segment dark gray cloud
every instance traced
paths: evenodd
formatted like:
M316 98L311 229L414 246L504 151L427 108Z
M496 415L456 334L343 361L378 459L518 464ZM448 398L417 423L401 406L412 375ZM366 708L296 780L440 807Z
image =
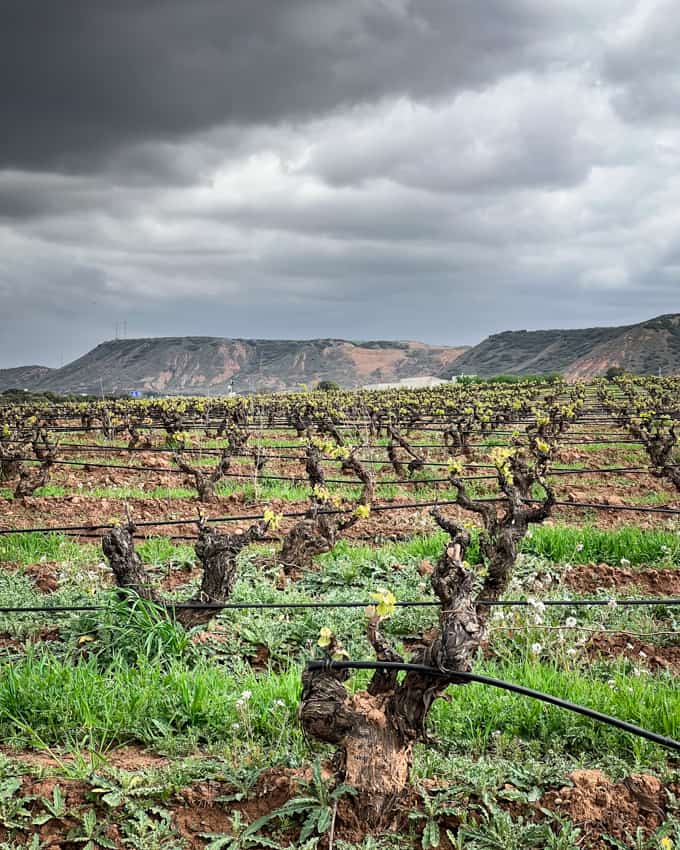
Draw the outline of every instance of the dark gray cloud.
M8 0L0 9L0 367L38 361L58 365L113 335L116 324L127 320L129 335L212 334L228 336L402 338L469 344L501 329L630 322L679 308L680 257L680 63L675 57L678 26L670 0L566 0L557 4L538 0L246 0L59 0Z
M595 20L615 4L604 2L602 12L588 12L586 3L545 4L536 0L490 0L481 9L477 0L342 0L228 0L60 0L55 4L38 0L6 0L0 12L0 103L7 118L0 136L0 161L12 167L52 167L78 171L125 146L146 141L174 139L221 125L267 124L300 119L397 94L420 99L483 86L519 69L538 70L578 54L578 46L562 41L566 29Z

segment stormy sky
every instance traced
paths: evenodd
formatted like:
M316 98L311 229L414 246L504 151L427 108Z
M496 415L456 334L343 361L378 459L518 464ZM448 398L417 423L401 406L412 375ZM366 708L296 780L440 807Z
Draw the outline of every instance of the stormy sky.
M171 0L0 0L0 368L29 363L60 365L115 334L116 323L127 322L127 336L206 335L283 338L418 339L437 343L472 344L496 330L629 323L680 308L680 21L674 0Z

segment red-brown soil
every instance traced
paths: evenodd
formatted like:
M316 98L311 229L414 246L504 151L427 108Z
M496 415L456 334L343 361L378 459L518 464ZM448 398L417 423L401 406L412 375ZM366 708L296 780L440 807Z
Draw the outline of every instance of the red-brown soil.
M664 646L647 643L635 636L623 632L618 634L602 633L594 634L589 641L587 648L592 655L597 657L624 656L639 665L644 666L654 671L664 670L676 674L680 674L680 645L670 646Z
M656 596L674 596L680 594L680 569L646 569L634 570L615 567L605 564L588 564L590 565L575 566L564 574L563 580L566 585L582 593L594 593L600 588L614 588L618 590L625 588L636 588Z
M602 837L608 835L625 841L639 825L649 834L664 821L668 798L666 790L657 778L644 774L632 775L620 782L614 782L598 770L578 770L569 775L572 784L546 793L536 805L536 818L542 818L537 808L550 809L569 819L582 830L584 848L588 850L609 850L610 846ZM228 782L214 780L199 781L185 788L162 805L171 811L174 824L192 850L198 850L206 845L205 834L229 835L233 813L239 810L247 823L270 813L304 790L303 782L310 779L310 770L270 769L262 772L242 800ZM92 787L83 782L55 776L25 776L21 791L23 797L50 799L57 783L65 797L68 815L62 819L52 819L38 828L44 847L54 850L70 845L64 843L68 830L76 824L76 815L98 804L92 800ZM134 747L126 747L106 754L110 766L132 772L167 765L169 760ZM351 800L343 800L338 808L336 837L356 843L363 839L363 830L356 820ZM19 753L1 745L0 752L44 771L54 771L73 760L68 755L57 761L53 756L41 753ZM394 829L406 827L406 811L418 808L420 802L414 791L395 813ZM123 847L113 812L111 819L114 823L107 834L118 847ZM446 827L455 828L455 819L446 818ZM293 841L298 831L293 825L288 836ZM39 803L30 803L31 808L38 811ZM435 791L446 791L438 782ZM426 780L425 785L434 787L435 782ZM0 829L0 839L6 838L4 831ZM676 795L679 788L669 788ZM517 804L507 804L515 811Z
M568 817L574 824L582 829L585 839L584 846L596 850L610 850L611 844L603 839L603 835L610 835L626 843L639 825L647 832L651 832L663 822L667 803L667 796L660 781L654 777L643 774L632 775L620 782L613 782L599 770L578 770L569 775L573 785L546 793L539 802L540 806L546 807Z

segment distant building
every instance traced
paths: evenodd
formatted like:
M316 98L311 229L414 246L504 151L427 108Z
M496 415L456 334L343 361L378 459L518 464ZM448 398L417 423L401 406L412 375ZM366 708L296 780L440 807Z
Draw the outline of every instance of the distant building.
M419 377L405 378L394 382L367 384L363 386L363 389L373 390L404 389L428 388L443 385L450 382L439 378L435 376L417 376Z

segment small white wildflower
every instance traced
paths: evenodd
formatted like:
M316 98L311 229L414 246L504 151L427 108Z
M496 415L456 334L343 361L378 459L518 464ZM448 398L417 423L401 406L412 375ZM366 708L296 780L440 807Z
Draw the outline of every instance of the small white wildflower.
M618 602L614 599L610 599L607 603L608 607L613 608L617 608L618 606Z
M249 701L252 696L252 692L249 690L244 690L241 695L241 700L244 701Z
M607 682L610 688L614 688L615 686L615 680L611 679L610 678Z
M584 544L580 543L576 545L576 551L579 552L583 551L584 547Z
M576 655L578 653L577 652L576 648L572 647L570 647L567 651L567 655L572 656Z
M631 563L629 559L625 558L621 558L620 561L620 565L625 568L630 567Z
M232 728L234 731L238 731L240 728L240 724L238 723L234 723L232 724Z
M533 643L531 646L531 650L532 654L537 655L541 653L542 649L542 645L539 643Z
M532 608L536 615L535 620L536 624L542 624L542 620L540 615L545 612L545 605L542 601L537 600L533 597L527 597L527 604Z
M491 733L491 735L493 738L497 738L501 736L501 731L497 729Z
M286 703L281 699L277 699L274 704L277 708L285 707Z
M565 622L565 626L568 628L572 629L576 627L577 623L577 621L575 617L568 617Z

